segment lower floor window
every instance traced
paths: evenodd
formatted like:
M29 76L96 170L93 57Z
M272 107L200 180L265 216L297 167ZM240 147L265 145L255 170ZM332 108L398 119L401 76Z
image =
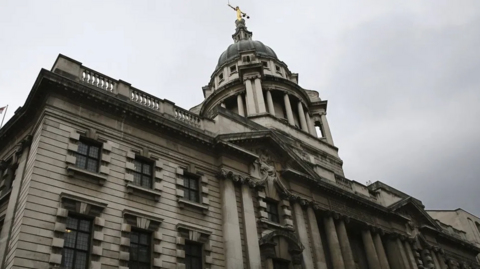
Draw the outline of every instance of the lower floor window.
M202 263L203 263L202 258L202 245L197 243L187 242L185 244L185 265L186 269L201 269L203 268Z
M62 251L62 268L69 269L87 269L91 240L91 232L92 224L91 220L73 216L68 216L66 224L66 228L64 240L64 247Z
M289 261L284 260L280 260L274 259L273 262L273 268L276 269L289 269Z
M151 267L150 249L151 245L151 234L148 232L144 232L136 230L132 230L130 234L130 252L129 269L150 269Z

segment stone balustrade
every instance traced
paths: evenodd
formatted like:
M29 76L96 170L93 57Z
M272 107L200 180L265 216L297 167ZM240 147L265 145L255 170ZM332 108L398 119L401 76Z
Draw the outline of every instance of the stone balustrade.
M208 128L211 130L214 124L213 120L206 119L177 106L174 103L167 100L158 98L154 96L133 87L128 83L121 80L117 80L84 66L79 62L62 55L60 55L52 68L53 72L65 77L107 92L114 94L120 99L128 101L152 110L163 115L167 115L172 119L188 125L194 128L205 130Z
M94 86L107 91L110 92L114 92L116 84L114 79L111 78L91 69L82 66L81 69L80 78L79 78L81 82Z

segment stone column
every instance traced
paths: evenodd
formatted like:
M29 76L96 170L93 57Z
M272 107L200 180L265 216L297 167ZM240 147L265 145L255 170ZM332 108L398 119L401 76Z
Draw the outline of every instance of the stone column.
M396 238L389 236L389 237L386 241L386 250L390 266L393 269L405 269L403 262L401 259L400 255L400 251L396 243Z
M247 184L242 184L242 194L243 214L244 224L245 240L245 244L247 249L247 253L249 268L254 269L261 269L261 262L259 245L258 240L257 225L254 208L252 196L250 188Z
M407 239L405 242L404 240L404 245L407 257L411 268L414 269L418 269L418 267L416 261L415 256L412 250L412 248L410 244L410 241L409 243Z
M363 229L361 233L364 246L368 263L370 268L381 268L373 240L369 229Z
M373 234L373 239L375 247L379 261L380 264L382 269L390 269L390 267L388 261L382 241L381 236L379 232Z
M314 258L314 263L318 269L322 269L327 268L325 256L322 241L318 227L317 218L316 220L316 215L312 207L308 207L307 209L307 213L309 222L310 233L312 237L312 241Z
M345 267L347 269L355 269L355 262L353 256L353 255L347 233L344 220L340 218L340 219L336 221L336 228L343 258Z
M234 185L231 179L225 179L221 181L222 210L223 220L223 235L225 258L225 268L234 269L243 267L243 261L238 215Z
M298 202L295 202L293 206L295 217L295 223L297 232L299 236L299 238L301 242L304 246L305 248L302 253L303 259L305 266L305 268L314 268L313 266L313 262L311 254L311 248L310 250L309 240L302 208Z
M431 254L431 255L433 259L434 265L435 263L435 268L437 269L441 269L440 264L440 263L435 252L431 251L430 250Z
M297 105L298 107L298 113L301 127L303 131L308 133L309 131L305 116L305 115L302 102L300 101L299 100Z
M246 87L246 104L247 116L251 116L256 114L256 110L254 94L251 80L247 79L244 82L244 83Z
M294 117L293 119L293 114L292 110L288 93L285 93L284 98L284 103L287 116L288 123L293 126L295 126Z
M440 269L448 269L446 262L444 258L440 253L436 253L440 264Z
M257 103L257 112L260 113L266 113L266 109L265 104L263 92L260 78L255 78L254 82L255 86L256 99Z
M324 224L326 232L328 246L330 251L333 268L338 269L345 269L345 266L340 246L333 218L330 216L326 216L324 219Z
M271 115L275 116L275 110L272 97L271 92L272 91L267 91L266 93L267 99L267 103L268 111Z
M400 257L405 269L411 269L406 253L401 240L399 239L401 238L396 238L395 243L396 241L397 247L399 250L399 257Z
M305 112L305 115L310 134L316 137L317 137L316 131L312 120L308 112Z
M326 141L332 145L334 145L333 140L329 126L325 113L321 113L323 114L320 114L321 118L323 133L325 136Z
M237 100L238 114L243 117L245 116L244 108L244 104L242 94L238 94L237 96Z

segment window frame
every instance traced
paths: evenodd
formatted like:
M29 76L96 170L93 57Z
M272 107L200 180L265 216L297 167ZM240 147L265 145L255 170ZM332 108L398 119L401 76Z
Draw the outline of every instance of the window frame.
M202 195L201 190L201 183L200 176L190 173L185 172L183 176L183 185L181 185L181 187L184 192L184 194L183 199L192 202L197 203L201 203L202 199L201 198ZM195 180L196 184L196 190L190 187L190 182ZM192 200L190 194L195 192L196 194L196 200ZM187 183L188 181L188 186L186 185Z
M92 244L93 244L94 226L94 221L91 217L82 215L81 214L69 213L66 219L65 225L64 244L62 248L62 259L60 264L62 268L68 268L65 264L65 250L73 250L74 253L73 258L72 264L74 269L77 253L78 252L86 253L85 268L86 269L90 268L89 264L91 260L91 256L93 247ZM79 222L83 220L89 222L88 242L88 246L87 250L82 250L77 248L77 244L78 236L78 232L87 233L84 231L80 230L79 226ZM77 234L75 237L75 247L66 247L66 237L72 230L68 226L68 218L73 218L77 220L77 229L74 230Z
M202 243L197 242L188 240L185 240L184 248L185 254L185 259L184 263L186 268L189 258L199 258L200 260L199 267L193 267L193 264L190 263L191 266L187 268L196 269L200 269L204 268L204 259L205 261L204 254L204 244ZM199 247L199 254L200 255L196 256L192 254L186 254L188 253L187 248L192 247L192 246Z
M235 65L230 66L230 70L229 68L231 74L238 72L237 71L237 66Z
M267 212L268 217L268 221L271 221L269 222L280 224L280 220L279 205L278 201L277 201L270 199L265 199L266 207L265 211ZM270 208L274 207L276 212L271 212ZM278 221L272 220L272 216L276 216L277 220Z
M154 163L150 160L136 156L133 160L132 162L134 166L134 169L130 171L132 172L133 178L132 184L136 186L148 189L154 189L155 181L154 173L155 171L154 167ZM142 184L144 175L149 177L150 185L147 187L143 185ZM150 175L146 174L145 174L143 169L144 165L149 165L150 167L149 171ZM140 184L137 184L135 180L135 175L137 174L141 175L140 176ZM141 172L136 171L135 167L136 169L137 161L141 166Z
M96 141L82 137L82 138L79 139L77 143L78 147L77 151L75 151L74 155L76 158L75 163L75 167L89 172L95 173L99 173L101 164L102 156L102 151L103 149L102 144L97 141ZM96 167L95 171L88 169L88 161L91 160L95 160L96 162ZM98 153L96 158L90 156L90 148L93 147L97 147L98 149ZM81 144L83 144L87 146L87 153L85 154L79 152ZM85 167L81 167L79 164L79 157L85 157L86 159L85 163Z
M153 258L153 252L152 254L153 246L153 240L152 231L132 227L132 228L129 235L130 241L129 252L130 254L128 264L128 268L139 268L141 267L136 267L134 266L143 265L147 265L147 268L151 268L153 264L152 260ZM135 261L132 260L133 255L132 254L132 244L134 244L138 246L146 246L139 243L141 242L135 243L131 240L134 233L136 233L139 235L143 234L148 236L148 247L147 251L148 255L148 264L145 263L147 262L142 262L137 260ZM138 256L138 249L140 248L137 248L137 258Z

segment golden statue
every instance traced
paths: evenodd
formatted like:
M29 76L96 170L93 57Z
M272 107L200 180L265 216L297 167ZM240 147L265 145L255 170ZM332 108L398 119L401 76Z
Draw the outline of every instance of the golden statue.
M246 13L242 12L238 6L234 7L229 4L227 5L232 8L232 9L236 11L237 15L237 19L239 22L242 18L242 14L244 18L246 15L248 19L249 17Z

